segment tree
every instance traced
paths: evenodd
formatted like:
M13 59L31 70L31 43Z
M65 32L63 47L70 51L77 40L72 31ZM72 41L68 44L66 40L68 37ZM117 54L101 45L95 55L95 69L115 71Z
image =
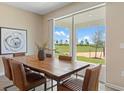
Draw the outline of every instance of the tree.
M88 39L85 39L85 44L88 45L89 45L89 43Z
M56 44L60 43L58 42L60 41L56 40Z
M80 42L81 47L83 45L84 41L82 39Z
M62 45L63 44L63 40L60 40L60 44Z
M68 44L68 40L65 40L65 44Z
M104 48L104 41L105 43L104 38L104 31L96 31L94 35L93 36L92 40L95 46L95 58L97 58L97 52L98 48Z

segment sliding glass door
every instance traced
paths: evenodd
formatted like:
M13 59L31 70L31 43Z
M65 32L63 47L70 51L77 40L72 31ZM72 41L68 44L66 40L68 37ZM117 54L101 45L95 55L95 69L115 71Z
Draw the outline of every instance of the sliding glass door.
M95 8L84 12L73 15L69 17L66 17L61 19L55 20L54 29L54 35L53 33L54 42L53 46L54 46L56 50L55 53L56 57L59 55L69 55L73 56L73 59L77 61L83 61L98 64L103 64L105 63L104 59L105 61L105 7L98 7L100 8Z
M72 35L72 17L68 17L66 18L65 18L58 20L55 21L54 32L53 36L54 40L54 44L53 44L55 49L56 49L55 53L54 53L57 58L58 56L59 55L70 55L71 57L72 53L72 48L71 44L72 46L71 41L72 43L71 39L72 41L71 37L72 39L71 33Z
M83 61L92 63L96 63L103 64L105 63L104 58L105 60L105 8L103 7L99 8L97 8L90 11L89 11L75 15L74 18L74 22L76 34L76 50L77 48L76 55L76 59L79 61Z

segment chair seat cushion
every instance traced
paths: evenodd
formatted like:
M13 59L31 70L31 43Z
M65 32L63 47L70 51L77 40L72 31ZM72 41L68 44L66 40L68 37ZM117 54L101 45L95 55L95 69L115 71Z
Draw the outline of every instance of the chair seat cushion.
M38 86L46 82L46 78L43 76L37 73L33 72L30 72L26 74L26 76L28 84L29 88L28 86L29 89L35 87L33 86Z
M68 80L63 82L59 87L63 87L64 89L64 86L67 90L72 91L82 91L82 87L83 81L79 79L74 79L72 78ZM60 91L61 91L61 90L60 89Z

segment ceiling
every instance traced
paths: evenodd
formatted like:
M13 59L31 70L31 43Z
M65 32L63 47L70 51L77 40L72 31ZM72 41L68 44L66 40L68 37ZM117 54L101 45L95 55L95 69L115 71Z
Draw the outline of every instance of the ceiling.
M25 10L35 13L43 15L47 13L51 12L57 9L64 7L66 5L70 4L70 2L8 2L4 3L7 4L11 6L12 6Z

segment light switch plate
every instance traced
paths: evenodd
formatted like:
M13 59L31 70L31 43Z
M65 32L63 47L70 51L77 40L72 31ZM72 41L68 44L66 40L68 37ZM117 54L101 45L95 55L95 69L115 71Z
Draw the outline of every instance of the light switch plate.
M120 48L124 48L124 43L120 43Z
M124 70L122 71L121 72L121 76L124 77Z

